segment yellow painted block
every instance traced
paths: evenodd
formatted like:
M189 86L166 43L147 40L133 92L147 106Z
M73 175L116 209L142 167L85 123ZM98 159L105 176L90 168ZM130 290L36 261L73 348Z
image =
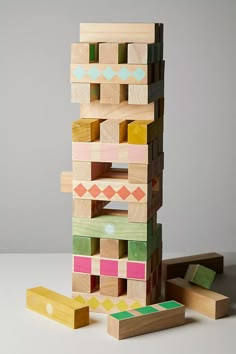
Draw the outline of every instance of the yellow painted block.
M153 140L154 136L154 122L150 120L141 120L137 121L134 121L128 125L128 143L131 144L147 144Z
M98 119L82 118L72 123L72 141L75 142L90 142L95 140L99 138L100 130L100 120Z
M76 301L60 294L40 286L26 290L26 304L27 308L67 326L74 329L85 326L89 324L89 307L80 304Z

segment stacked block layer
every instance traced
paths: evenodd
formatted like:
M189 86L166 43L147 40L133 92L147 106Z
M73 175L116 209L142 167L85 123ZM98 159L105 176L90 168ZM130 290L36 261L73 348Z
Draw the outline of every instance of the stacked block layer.
M164 72L163 49L163 24L80 24L80 42L71 44L71 101L80 104L80 118L72 123L72 174L66 176L67 189L73 193L73 219L72 223L73 237L73 295L78 302L89 305L91 311L110 313L141 307L157 302L161 289L162 227L157 221L156 213L162 204L163 161ZM114 201L128 204L127 210L114 210L109 208L109 203ZM114 163L126 164L127 168L114 167Z

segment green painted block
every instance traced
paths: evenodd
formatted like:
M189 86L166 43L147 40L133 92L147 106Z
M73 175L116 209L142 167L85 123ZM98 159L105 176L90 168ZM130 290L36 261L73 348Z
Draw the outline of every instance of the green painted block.
M90 44L89 49L89 56L90 62L95 62L96 60L96 49L95 44Z
M120 312L112 314L111 315L111 316L119 320L122 320L127 319L135 316L127 311L122 311L124 312Z
M173 300L169 301L167 301L165 302L159 303L159 307L160 306L166 309L172 309L177 308L183 306L183 305Z
M199 264L190 264L188 267L186 274L184 279L190 282L200 286L209 290L215 278L216 272L210 269Z
M136 311L140 313L146 315L144 314L156 313L154 312L158 312L160 311L155 308L151 306L147 306L145 307L144 307L136 309Z
M99 239L95 238L78 236L73 236L73 254L82 255L92 256L93 255L97 252L99 251Z

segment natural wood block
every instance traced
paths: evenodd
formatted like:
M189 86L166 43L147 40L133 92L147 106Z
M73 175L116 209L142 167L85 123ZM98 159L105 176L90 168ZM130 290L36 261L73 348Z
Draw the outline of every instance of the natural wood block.
M76 180L80 180L89 181L94 180L109 169L113 165L110 163L99 162L83 161L72 161L72 167L73 179Z
M80 23L80 41L85 42L111 42L126 43L131 42L150 43L162 41L163 35L163 24L153 23Z
M224 257L217 253L207 253L203 254L198 254L190 256L163 260L162 264L163 274L163 279L164 281L168 279L179 277L184 277L188 267L191 264L200 264L213 270L217 273L222 273L224 269Z
M151 167L152 163L148 164L150 165L144 164L137 164L129 163L128 166L128 179L129 183L148 183L152 178L152 173Z
M67 193L71 193L73 189L72 180L72 172L70 171L63 171L61 174L60 178L60 182L61 192Z
M100 43L99 46L99 63L108 64L112 64L127 63L127 44L125 43Z
M149 44L145 43L129 43L128 46L128 63L131 64L143 64L152 63L153 61L153 51L154 45L153 43Z
M151 102L157 101L159 99L164 96L164 82L165 81L161 80L154 83L147 85L128 85L128 104L148 104Z
M98 58L97 44L95 43L85 43L79 42L81 43L72 43L71 48L71 64L79 64L97 62Z
M85 237L79 236L75 238L73 238L73 254L84 255L91 256L98 252L99 252L99 239L91 237Z
M104 83L100 85L101 94L100 95L100 103L105 104L119 104L123 101L126 101L128 98L128 85Z
M152 193L152 197L149 203L131 203L133 202L128 203L128 218L129 222L140 223L146 223L149 219L153 217L160 208L162 205L162 196L160 192L157 192L153 191Z
M126 280L124 279L119 278L115 277L111 277L101 276L100 279L100 293L103 295L112 296L117 297L115 296L120 296L121 294L126 292Z
M127 129L128 121L120 119L116 119L118 120L106 120L100 124L100 139L101 143L121 143L125 141L127 141Z
M109 202L107 201L90 200L88 199L86 200L75 198L73 200L73 217L86 218L92 218L98 214Z
M71 83L75 82L96 83L105 83L128 84L147 84L151 82L152 76L152 68L151 64L142 64L138 65L134 64L96 64L71 64L71 74L70 79Z
M123 240L107 239L101 239L100 242L100 257L105 258L110 258L117 259L122 258L126 253L127 255L127 241Z
M127 282L127 295L129 298L146 299L146 298L150 293L151 289L150 288L150 280L146 281L136 280L132 279L128 279Z
M185 324L185 307L181 304L174 301L165 302L131 310L116 313L108 316L107 330L109 334L117 339L122 339L144 334L177 326Z
M61 323L74 329L85 326L89 324L89 307L81 305L76 301L60 294L40 286L26 290L26 304L27 308L56 321Z
M100 124L100 120L98 119L80 118L82 119L77 120L72 123L72 141L75 142L90 142L95 140L100 137L99 136L100 130L99 128Z
M99 277L93 275L81 273L72 273L72 291L74 292L78 292L91 293L98 290L99 288Z
M201 313L211 318L216 319L224 317L228 315L230 299L228 297L192 284L185 280L180 278L174 278L166 281L166 299L174 299L182 303L187 307L191 309Z
M154 127L155 125L153 121L146 120L140 121L142 120L138 121L134 121L128 125L128 143L131 144L146 144L150 143L153 139L154 135L153 137Z
M91 83L92 84L86 83L72 83L71 86L71 102L74 103L89 103L93 101L101 99L100 98L100 85Z
M80 104L80 110L81 116L85 118L91 118L96 117L102 119L115 119L138 120L154 120L158 118L158 103L156 102L145 105L129 105L127 101L122 102L119 104L112 104L114 105L108 104L100 103L100 101L94 101L88 104Z
M216 275L216 272L206 267L202 266L199 264L190 264L185 275L184 279L191 282L204 288L210 289Z

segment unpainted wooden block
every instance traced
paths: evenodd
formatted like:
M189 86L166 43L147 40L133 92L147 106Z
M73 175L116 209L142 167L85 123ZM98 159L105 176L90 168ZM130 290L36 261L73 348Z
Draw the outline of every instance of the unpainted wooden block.
M87 83L71 83L71 102L74 103L89 103L93 101L101 99L100 98L100 86L99 84Z
M155 101L164 96L164 82L163 80L159 80L159 81L152 83L148 85L128 85L128 104L148 104Z
M111 168L112 164L111 163L101 162L81 161L72 161L72 172L73 180L77 180L88 181L94 180L100 176L102 174Z
M126 287L127 283L126 279L116 278L118 277L105 276L101 276L100 279L100 293L103 295L112 296L117 297L115 296L120 296L122 293L126 293Z
M100 124L100 139L101 143L121 143L127 141L127 130L128 120L116 119L112 120L106 120Z
M70 171L63 171L61 174L60 178L60 182L61 192L66 193L71 193L73 188L72 187L72 172Z
M99 288L99 277L94 275L82 273L72 273L72 291L75 292L91 293L98 290Z
M73 238L73 254L84 255L91 256L98 252L99 252L99 238L87 237L77 236L79 237Z
M94 200L84 199L73 198L73 217L86 218L92 218L98 214L109 202L107 201Z
M137 164L129 163L128 166L128 182L131 183L148 183L152 178L152 168L151 170L152 163L148 164Z
M100 130L99 125L100 127L100 120L98 119L82 118L78 120L77 120L72 123L72 141L75 142L90 142L95 140L99 138Z
M124 101L128 100L128 85L117 84L107 83L103 83L101 84L100 85L100 103L105 104L110 104L114 105L115 104L119 104Z
M153 140L154 136L154 132L155 122L147 120L141 120L139 121L134 121L128 125L128 143L131 144L147 144Z
M106 258L117 259L122 258L126 253L127 255L128 241L124 240L106 239L100 239L100 255L102 258Z
M78 43L72 43L71 48L71 64L85 64L90 63L97 62L98 58L98 56L97 43L92 43L80 42Z
M130 298L144 299L145 300L149 295L151 291L151 281L150 279L146 281L129 279L127 281L127 296Z
M153 61L153 43L149 44L145 43L129 43L128 46L128 63L131 64L143 64L152 63Z
M210 269L199 264L190 264L185 275L184 279L202 287L208 289L210 289L212 284L214 281L216 274L216 272Z
M89 324L89 307L81 305L76 301L60 294L40 286L26 290L26 304L27 308L47 317L67 326L74 329L85 326Z
M125 43L110 43L106 42L108 43L100 43L99 46L99 63L108 64L112 64L127 63L127 44Z

